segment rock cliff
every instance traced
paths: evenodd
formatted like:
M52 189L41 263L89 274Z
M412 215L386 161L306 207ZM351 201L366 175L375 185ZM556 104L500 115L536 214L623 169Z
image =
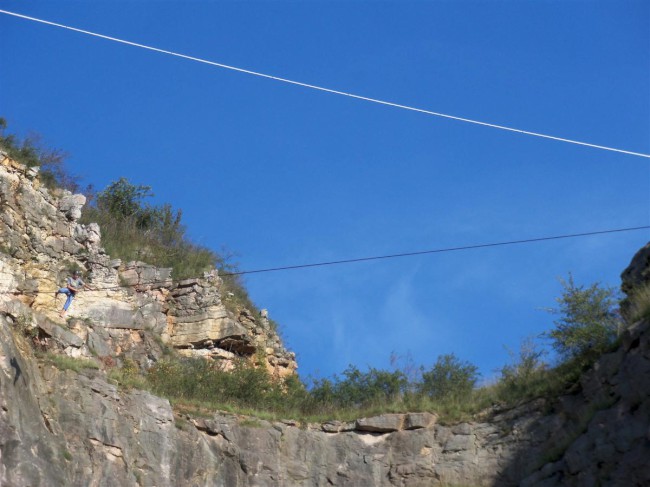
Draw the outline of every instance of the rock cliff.
M144 368L159 357L161 347L155 343L161 341L189 355L219 358L225 367L237 356L252 357L258 350L264 354L268 370L279 377L293 374L297 367L294 354L286 350L265 314L256 317L251 310L240 308L228 309L228 296L222 296L220 279L215 269L197 278L175 281L171 279L171 269L159 269L141 262L122 262L107 255L101 247L101 230L96 224L82 225L78 223L86 197L61 191L50 192L38 182L38 170L25 168L0 153L0 301L7 306L21 307L14 314L38 329L44 346L53 340L69 355L76 357L113 357L133 359ZM63 300L57 304L53 293L62 286L72 268L83 270L96 291L79 292L69 315L73 319L69 326L56 314Z
M159 358L165 345L190 355L218 357L226 360L263 351L268 370L279 376L294 373L295 357L285 350L266 319L247 310L230 310L224 305L218 273L212 272L198 278L174 283L168 269L157 269L140 262L121 263L101 250L101 230L95 225L77 224L84 198L66 193L55 195L39 186L37 174L0 155L0 443L0 486L39 486L356 486L619 485L650 485L650 322L638 322L624 332L619 349L602 357L569 392L553 400L535 400L515 408L487 410L474 421L452 425L438 423L435 413L390 414L343 423L297 424L290 420L273 422L216 412L204 418L174 411L168 401L143 391L121 389L109 382L103 370L63 371L34 359L33 345L97 361L130 359L144 368ZM53 293L68 268L79 267L92 275L92 285L101 291L80 293L67 325L55 313ZM626 273L626 284L649 276L642 251Z

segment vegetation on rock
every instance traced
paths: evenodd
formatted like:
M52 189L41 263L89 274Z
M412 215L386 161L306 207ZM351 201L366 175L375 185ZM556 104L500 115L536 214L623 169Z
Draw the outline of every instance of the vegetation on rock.
M193 244L186 235L186 229L182 222L182 210L174 210L170 204L156 205L147 204L144 199L154 196L149 186L133 185L125 178L120 178L98 193L90 206L86 208L82 216L82 223L98 222L102 231L102 242L109 255L128 261L144 261L158 267L172 267L175 279L198 276L210 268L214 268L221 260L217 254L207 248Z
M75 358L48 352L44 357L46 362L54 366L60 370L71 370L75 372L79 372L84 369L99 369L99 366L96 361L82 358Z
M460 400L466 398L470 395L476 384L479 375L477 367L467 362L462 362L453 354L447 354L439 357L431 370L422 372L422 380L418 387L419 392L437 400L449 398Z
M555 322L555 328L546 334L552 341L553 348L566 360L583 360L587 362L591 362L607 350L614 344L623 324L617 309L620 298L614 289L601 287L597 282L588 287L576 285L571 274L567 280L560 280L564 289L561 296L555 300L560 307L548 310L560 316Z
M76 192L83 191L90 203L82 213L81 223L99 223L102 233L102 243L109 254L124 261L138 260L160 267L169 267L173 269L173 278L180 279L198 276L210 268L217 268L222 274L224 295L230 298L223 301L234 311L243 308L258 311L247 292L232 260L233 254L226 252L218 253L206 247L194 244L186 234L186 228L182 222L182 211L173 208L170 204L152 205L145 201L153 195L151 187L143 185L134 185L124 177L112 182L107 188L97 193L91 185L81 188L79 178L71 174L65 166L66 154L61 150L47 148L38 135L32 135L22 138L6 132L8 122L0 116L0 148L16 161L29 167L40 167L39 180L49 188L58 188Z
M458 418L473 414L492 404L514 404L534 398L551 396L571 386L582 371L615 344L624 322L617 311L618 297L614 290L595 284L586 287L576 285L571 274L567 280L562 280L563 292L557 300L558 307L549 311L557 315L555 328L546 333L561 360L554 368L543 361L544 351L538 350L532 341L525 342L512 363L504 366L495 384L476 388L479 376L477 367L451 354L441 355L430 369L412 366L390 370L370 369L363 371L351 364L340 376L311 380L308 387L296 376L274 380L262 365L243 360L236 362L234 370L224 371L218 362L180 357L172 353L155 362L144 374L133 361L124 358L121 369L112 367L110 375L119 385L148 389L177 403L196 403L213 409L236 408L294 417L316 416L344 418L383 412L433 410L448 418ZM90 192L90 203L82 216L81 223L100 223L103 246L111 256L127 261L143 261L159 267L172 267L175 279L194 277L213 267L220 269L223 281L221 292L223 303L234 312L246 308L256 311L229 257L190 242L182 219L182 212L169 204L153 205L147 201L154 194L149 186L133 184L122 177L99 193ZM0 117L0 147L16 160L30 167L41 166L40 179L52 187L79 190L77 180L65 171L63 153L42 148L34 137L22 140L12 135L5 135L6 121ZM650 316L650 289L647 285L630 296L635 318ZM48 360L61 368L76 370L94 366L95 362L68 361L48 356ZM25 334L34 333L25 320L17 320L16 327Z
M630 311L629 313L630 321L635 322L644 319L650 318L650 284L644 284L633 290L628 299Z
M5 118L0 117L0 149L4 150L14 160L28 167L40 167L40 180L47 188L61 188L76 192L80 190L79 179L68 172L65 166L66 153L60 150L47 148L39 135L33 134L22 139L14 134L6 134L7 122ZM90 191L90 186L85 190Z

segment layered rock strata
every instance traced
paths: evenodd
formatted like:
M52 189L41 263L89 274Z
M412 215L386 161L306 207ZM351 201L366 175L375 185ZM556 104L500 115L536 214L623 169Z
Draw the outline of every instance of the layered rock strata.
M91 358L108 356L134 359L144 368L159 356L147 345L153 341L160 340L190 356L219 357L224 367L229 367L235 359L261 353L265 357L267 370L278 377L294 374L297 367L294 354L286 350L266 315L256 316L248 309L227 307L222 296L222 281L215 269L197 278L176 282L171 279L171 269L159 269L142 262L122 262L107 255L101 247L101 230L96 224L84 225L78 223L85 200L84 196L58 190L50 191L39 183L37 169L24 167L0 152L0 302L18 301L24 303L23 318L40 327L40 340L56 340L69 355ZM72 268L83 270L95 291L79 292L69 314L72 320L69 326L58 317L57 310L63 304L54 298L54 291L63 285L68 274ZM46 320L31 320L33 312L43 316Z
M294 372L295 360L283 347L264 316L256 317L246 310L228 311L223 304L219 276L213 273L181 282L172 282L169 271L137 262L124 263L112 259L101 250L100 228L77 224L84 198L66 193L53 195L38 184L37 174L0 155L0 476L0 485L13 487L88 486L221 486L225 487L304 486L524 486L650 485L650 321L638 321L623 333L619 349L600 358L568 392L558 398L535 400L511 409L492 408L468 423L440 425L434 413L390 414L348 422L332 421L321 424L298 424L291 420L272 422L217 412L201 418L174 412L168 401L143 391L120 389L108 380L104 370L62 371L35 359L34 346L94 360L132 360L144 368L159 358L165 343L187 354L230 358L263 349L269 369L280 375ZM102 291L78 295L70 322L58 320L52 294L71 265L92 273L92 285ZM646 249L641 251L625 274L624 291L631 292L650 275Z
M510 410L491 410L473 422L450 425L439 424L434 413L391 414L348 422L331 421L321 424L298 424L292 421L271 422L221 413L206 418L174 413L168 401L142 391L124 391L109 383L102 371L88 370L80 374L37 364L25 338L15 333L12 314L0 315L0 486L183 486L205 485L229 487L276 486L438 486L461 485L484 486L648 485L650 479L647 461L650 454L649 424L650 412L650 323L640 323L626 333L620 350L604 356L582 379L576 390L553 401L537 400Z

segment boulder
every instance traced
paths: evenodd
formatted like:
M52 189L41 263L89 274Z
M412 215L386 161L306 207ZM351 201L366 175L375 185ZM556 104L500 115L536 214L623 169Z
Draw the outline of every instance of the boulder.
M425 412L419 413L407 413L404 425L404 429L410 430L415 429L425 428L429 428L435 425L438 418L436 414Z
M70 346L78 348L85 344L84 340L73 333L65 329L53 322L47 319L40 319L38 322L38 327L45 333L53 338L58 342L65 347Z
M85 205L86 201L86 196L79 194L70 194L68 193L61 198L59 202L59 210L63 212L69 221L74 221L78 220L81 216L81 208Z
M359 431L376 432L384 433L389 432L398 431L404 428L405 418L405 414L385 414L379 416L368 418L362 418L357 420L355 429Z

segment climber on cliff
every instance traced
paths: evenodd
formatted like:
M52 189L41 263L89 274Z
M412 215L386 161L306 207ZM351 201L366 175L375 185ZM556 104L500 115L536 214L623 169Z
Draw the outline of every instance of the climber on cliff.
M60 313L60 317L65 317L68 309L77 292L84 288L94 290L81 279L81 273L79 270L75 270L71 276L66 279L66 287L58 289L55 293L55 301L59 294L65 294L67 297L66 301Z

